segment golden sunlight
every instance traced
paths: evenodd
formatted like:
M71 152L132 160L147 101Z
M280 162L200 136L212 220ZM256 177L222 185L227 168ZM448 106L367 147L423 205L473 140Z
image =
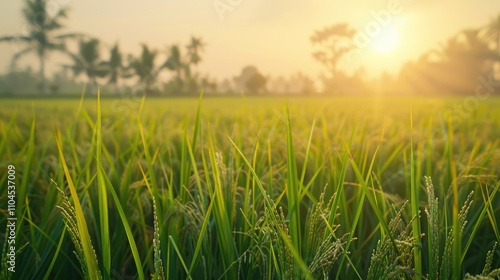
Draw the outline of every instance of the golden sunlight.
M400 35L398 31L393 27L388 27L381 31L381 32L378 36L374 37L372 41L372 46L373 50L379 53L387 53L391 52L395 50L399 43Z

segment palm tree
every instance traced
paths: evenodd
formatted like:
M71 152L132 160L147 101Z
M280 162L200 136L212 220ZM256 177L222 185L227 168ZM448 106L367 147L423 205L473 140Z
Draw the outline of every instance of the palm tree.
M14 66L17 60L26 54L34 52L38 56L40 64L39 77L40 75L40 90L45 93L45 85L46 81L45 72L45 64L48 53L54 51L65 51L65 47L64 40L71 37L76 37L80 35L76 34L62 34L56 35L55 32L63 28L61 21L67 17L67 8L62 8L52 16L47 13L47 0L25 0L26 6L23 10L24 17L27 23L28 29L27 35L23 35L5 36L0 38L0 42L22 42L27 44L28 46L20 51L14 56L12 65Z
M75 77L83 73L87 76L90 87L91 92L95 92L95 87L97 84L97 78L102 78L106 76L108 72L108 68L105 62L100 60L99 47L99 39L91 39L87 41L80 41L79 46L79 50L78 54L72 56L74 65L72 67Z
M155 50L150 50L147 45L143 44L142 47L142 52L140 58L129 57L129 69L131 69L134 75L139 77L139 83L141 83L146 93L149 94L152 92L152 87L156 82L158 75L162 68L156 68L155 62L158 52Z
M111 49L109 61L106 62L109 71L109 75L110 77L108 83L113 85L116 91L118 86L119 78L122 77L123 64L122 59L122 55L120 52L118 44L115 44Z
M176 77L170 81L167 85L168 91L177 94L181 93L184 89L184 82L182 78L182 73L184 69L185 73L186 71L185 76L189 78L190 74L189 64L183 62L182 56L180 48L176 45L172 45L168 51L168 58L164 63L161 68L165 68L171 71L176 73Z
M201 58L200 53L204 51L205 44L202 40L202 38L197 38L193 36L192 35L190 44L187 47L189 58L189 63L195 66L196 67L201 62Z
M172 45L169 50L169 55L166 61L163 65L162 67L167 68L167 69L176 73L177 79L181 80L182 79L182 75L183 69L187 76L191 75L190 74L189 66L188 64L183 62L182 56L180 48L176 45Z

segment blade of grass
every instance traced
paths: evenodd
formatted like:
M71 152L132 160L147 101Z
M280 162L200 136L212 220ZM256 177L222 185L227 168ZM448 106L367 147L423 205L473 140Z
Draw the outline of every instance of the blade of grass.
M198 257L199 252L200 253L203 240L205 238L205 234L208 228L208 224L210 220L210 218L211 212L214 201L212 199L205 213L205 215L200 232L199 238L198 238L189 269L189 273L187 274L191 274L196 264L197 259Z
M181 253L179 251L175 242L175 241L171 235L169 235L169 240L172 245L174 248L175 252L176 252L179 259L187 275L187 279L192 279L191 275L190 274L189 270L188 270Z
M24 166L21 179L20 187L17 189L18 193L17 197L18 197L17 207L21 214L18 220L19 222L16 229L16 233L19 234L19 232L22 228L24 213L26 205L25 204L24 198L26 198L28 191L28 184L32 181L31 173L33 168L32 167L35 145L35 116L33 111L33 120L31 124L30 134L28 142L27 149L25 153L23 153L23 157L25 158L24 162Z
M94 250L92 246L91 240L82 206L80 202L76 188L74 184L68 167L66 163L62 149L60 132L56 132L56 142L58 149L61 162L74 205L76 215L77 225L78 230L80 234L80 240L84 256L87 269L86 273L91 280L101 279L101 275L99 273L99 267L96 260Z
M493 217L495 212L492 208L491 204L494 198L498 192L500 188L500 181L496 183L496 184L492 193L488 196L484 206L482 210L473 227L469 237L463 250L463 253L461 258L461 262L463 262L465 258L469 248L474 240L478 231L480 230L480 225L484 220L486 215ZM491 220L491 223L496 235L497 241L500 239L498 232L497 223Z
M449 170L451 178L453 195L452 219L453 235L453 266L453 279L460 279L462 274L461 269L461 258L462 254L461 235L461 228L459 218L459 196L458 185L457 172L455 162L453 158L453 135L451 119L448 119L448 161Z
M55 252L51 262L43 278L43 280L48 280L55 264L60 251L61 247L63 243L66 231L66 227L63 227L63 231L61 234L61 236Z
M363 191L362 194L364 194L371 206L373 211L374 211L380 225L384 232L389 235L390 240L395 249L395 250L398 255L398 249L393 237L389 233L388 225L385 220L384 216L378 207L371 191L368 185L369 180L377 152L380 146L380 143L374 153L369 169L367 173L366 178L364 178L352 156L350 156L350 161L356 176L358 180ZM344 144L346 151L350 154L349 149L345 143Z
M97 168L98 201L101 244L102 255L104 274L105 272L105 278L109 278L111 271L111 248L110 241L109 222L108 203L106 187L104 177L104 172L102 168ZM97 118L95 127L96 131L96 160L100 165L102 158L102 115L101 110L100 89L98 89L97 98Z
M127 219L127 216L124 211L121 203L108 177L104 175L105 185L107 186L119 215L124 229L126 233L129 243L130 248L132 253L132 256L136 265L138 276L140 280L145 280L144 273L142 263L140 257L134 237L129 223ZM104 173L103 167L99 161L97 164L99 169Z
M293 145L292 132L288 105L286 109L287 119L287 188L288 208L289 226L292 243L300 256L301 254L301 237L300 204L300 188L301 188L298 176L294 149Z
M229 267L237 258L237 251L232 233L233 233L233 223L230 217L232 215L231 210L232 210L226 202L228 198L224 194L223 185L220 176L220 166L217 164L215 148L213 142L212 136L209 132L208 136L209 138L209 158L212 168L212 174L214 186L214 192L211 198L215 200L214 209L215 225L217 232L217 236L220 248L223 253L222 258L224 266ZM227 273L226 279L236 279L237 275L235 270L231 269Z
M413 236L418 244L422 243L420 242L421 235L420 220L419 201L420 203L419 194L419 187L416 182L415 173L416 164L414 152L413 129L413 113L411 110L410 115L410 129L411 133L410 142L410 178L410 187L411 191L410 195L411 213L411 217L418 217L413 220L412 226L413 230ZM417 280L421 279L422 271L422 265L421 246L415 246L413 250L414 254L415 278Z

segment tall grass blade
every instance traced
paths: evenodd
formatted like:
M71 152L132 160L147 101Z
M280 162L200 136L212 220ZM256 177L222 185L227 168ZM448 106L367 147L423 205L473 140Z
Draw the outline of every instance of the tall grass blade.
M110 192L111 196L116 207L121 221L127 237L132 255L137 269L138 277L141 280L145 280L142 262L140 257L134 237L133 233L122 205L112 185L107 176L104 176L105 183L108 187L108 191ZM97 163L99 169L104 172L103 168L100 162Z
M410 116L410 128L411 132L410 143L410 172L411 176L410 181L410 188L411 192L410 195L411 217L418 217L413 220L412 227L413 237L418 245L413 248L414 255L415 277L417 280L421 279L422 271L421 244L420 238L421 234L420 223L420 214L419 205L420 201L419 194L420 193L419 186L416 181L415 175L415 171L417 163L415 159L414 149L413 132L413 111L411 111Z
M73 200L76 224L75 230L77 230L79 241L81 245L85 263L86 265L86 271L83 273L91 280L102 279L93 247L91 242L87 224L83 210L76 188L74 184L68 167L65 160L62 148L60 132L56 132L56 142L60 159L71 195Z
M292 132L289 109L287 105L286 114L287 112L287 188L288 210L288 216L290 220L290 232L292 243L300 256L302 251L301 242L301 227L300 204L300 190L301 188L298 176L294 149L293 145Z
M99 209L100 234L101 240L101 246L103 265L106 280L108 279L111 271L111 250L110 239L109 222L108 203L106 187L104 177L104 172L101 168L97 168L98 201ZM97 104L97 117L95 129L96 129L96 160L99 164L102 159L102 115L101 108L100 89L98 89Z

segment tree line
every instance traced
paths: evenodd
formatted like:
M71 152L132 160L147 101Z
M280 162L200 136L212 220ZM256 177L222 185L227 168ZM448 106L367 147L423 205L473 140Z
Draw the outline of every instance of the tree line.
M444 43L424 53L415 61L410 61L404 64L398 74L394 75L383 73L376 79L370 81L364 78L364 72L362 68L351 75L345 74L341 67L342 63L350 63L354 53L358 52L354 39L359 31L354 29L345 23L336 24L323 29L317 30L311 38L312 42L317 48L312 56L323 65L328 74L321 77L325 90L329 92L340 92L352 94L366 93L405 94L421 95L448 94L473 94L484 87L491 93L498 93L497 89L500 85L500 16L498 16L485 25L477 28L469 28L461 31L447 39Z
M120 81L135 78L139 83L135 86L142 89L145 94L155 95L161 91L156 87L158 78L162 71L169 71L173 76L165 86L170 92L181 93L200 90L202 88L211 88L215 86L213 82L194 71L201 61L205 45L201 37L192 36L188 44L184 48L178 45L173 45L163 52L150 48L147 44L142 44L142 51L139 56L127 55L122 53L118 44L113 45L110 49L108 59L103 59L101 54L102 44L99 39L79 33L60 33L64 28L63 21L68 17L68 8L63 8L53 15L49 15L46 0L26 0L23 12L24 18L27 25L27 30L25 34L0 37L0 42L10 42L21 43L26 47L17 52L12 59L10 68L12 72L16 72L18 60L28 54L33 53L39 58L39 69L37 89L43 93L47 92L46 60L51 53L59 52L70 58L71 64L60 65L65 74L69 70L74 78L84 76L91 92L95 92L99 80L108 80L104 83L111 86L118 92ZM75 52L70 51L66 44L72 40L76 41L79 49ZM166 57L163 62L158 62L160 54L165 54Z
M0 94L5 94L31 87L44 94L81 87L76 81L81 76L86 82L89 92L95 92L98 85L117 93L136 91L148 95L171 94L198 94L202 89L206 92L263 94L276 93L312 94L319 93L313 79L302 73L298 73L288 79L281 77L272 78L264 75L254 66L244 66L239 76L226 79L220 83L197 72L206 44L201 37L192 36L186 46L172 45L163 51L154 49L145 44L141 45L141 53L137 56L123 54L118 43L109 48L107 58L103 58L101 52L103 45L99 39L80 33L64 33L64 21L68 16L68 8L62 8L49 16L46 0L25 0L23 14L28 30L23 34L0 37L0 42L10 42L25 46L13 56L9 73L0 77ZM359 31L344 23L337 24L315 31L310 42L317 48L311 56L323 65L326 72L320 78L322 93L341 94L371 94L375 93L396 94L465 94L473 92L481 85L492 91L500 82L500 15L487 25L461 31L436 48L422 54L418 60L407 62L396 75L383 74L376 79L368 80L362 67L349 76L342 68L342 63L349 63L357 47L353 40ZM58 52L66 55L71 63L60 65L60 71L49 81L46 74L46 65L49 54ZM39 58L38 78L31 68L22 72L17 69L18 60L32 52ZM71 51L66 45L72 41L77 43L77 51ZM169 77L165 82L160 78L165 72Z

